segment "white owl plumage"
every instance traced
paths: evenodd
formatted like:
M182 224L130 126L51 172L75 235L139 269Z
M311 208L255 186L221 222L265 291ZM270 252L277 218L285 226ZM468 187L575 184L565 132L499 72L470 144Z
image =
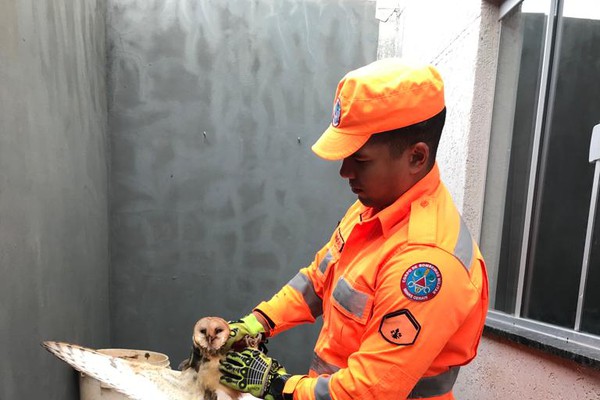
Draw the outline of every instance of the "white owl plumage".
M215 397L219 400L254 399L254 397L231 390L219 384L218 362L223 355L219 352L229 335L229 327L226 321L217 317L207 317L199 320L194 327L193 339L194 347L199 350L203 359L199 364L193 365L188 364L182 372L133 360L110 356L79 345L53 341L46 341L41 344L53 354L69 364L75 369L96 379L108 386L134 400L211 400Z

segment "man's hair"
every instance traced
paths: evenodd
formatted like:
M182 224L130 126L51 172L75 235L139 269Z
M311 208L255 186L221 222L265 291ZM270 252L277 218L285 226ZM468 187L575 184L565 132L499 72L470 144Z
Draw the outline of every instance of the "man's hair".
M433 166L435 161L437 150L441 135L445 123L446 109L444 106L443 110L434 116L424 121L405 127L393 130L375 134L370 138L373 142L389 144L390 152L393 157L400 157L407 148L419 142L423 142L429 146L429 167Z

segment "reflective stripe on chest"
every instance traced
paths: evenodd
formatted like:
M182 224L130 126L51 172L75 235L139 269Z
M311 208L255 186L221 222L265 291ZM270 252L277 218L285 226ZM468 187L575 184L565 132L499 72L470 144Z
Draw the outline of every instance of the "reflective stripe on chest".
M373 299L370 295L355 288L342 276L339 279L332 294L332 297L347 315L353 317L361 323L365 323L369 315Z

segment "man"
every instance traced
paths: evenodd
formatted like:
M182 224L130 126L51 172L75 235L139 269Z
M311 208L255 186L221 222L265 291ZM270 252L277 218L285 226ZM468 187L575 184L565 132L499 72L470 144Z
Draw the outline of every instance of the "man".
M398 59L379 60L349 73L339 83L334 103L332 123L312 148L317 155L327 160L342 160L340 175L347 180L359 200L350 207L328 242L317 254L311 265L303 269L269 301L260 303L249 316L230 324L232 331L228 347L247 334L273 336L298 324L312 322L322 314L323 326L315 348L309 375L289 375L279 363L256 350L246 349L240 352L230 352L221 365L221 384L267 399L453 399L452 390L460 366L468 363L475 357L487 310L487 281L484 260L439 177L435 156L445 118L443 81L435 68Z

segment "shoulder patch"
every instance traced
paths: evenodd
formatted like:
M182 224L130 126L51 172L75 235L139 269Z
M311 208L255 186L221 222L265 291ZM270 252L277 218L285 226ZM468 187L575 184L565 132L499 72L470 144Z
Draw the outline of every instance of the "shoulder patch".
M438 268L433 264L422 262L413 265L405 271L402 277L400 285L404 295L411 300L420 302L430 300L435 297L441 288L442 284L442 276Z
M383 338L388 342L397 345L412 345L415 341L421 329L420 325L408 309L404 309L387 314L384 316L380 325L379 331Z

